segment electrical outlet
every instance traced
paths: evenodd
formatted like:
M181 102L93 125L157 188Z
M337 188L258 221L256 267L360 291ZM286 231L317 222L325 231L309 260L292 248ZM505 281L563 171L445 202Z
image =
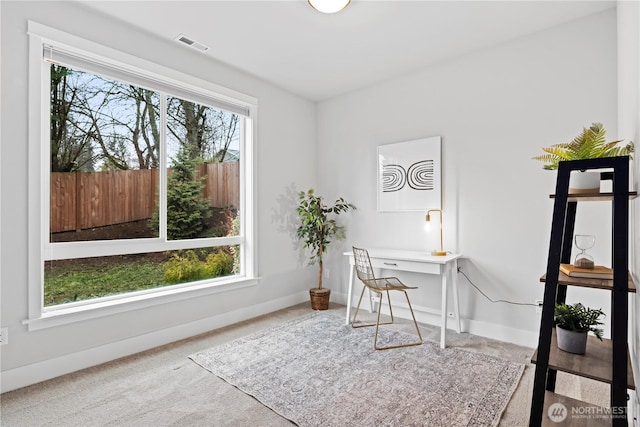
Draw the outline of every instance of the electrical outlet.
M0 328L0 345L3 345L8 344L8 328L6 327L2 327L4 328Z
M323 269L324 273L324 278L329 279L330 277L330 272L329 268L325 268Z
M537 300L535 301L536 307L536 313L541 315L542 311L543 300Z

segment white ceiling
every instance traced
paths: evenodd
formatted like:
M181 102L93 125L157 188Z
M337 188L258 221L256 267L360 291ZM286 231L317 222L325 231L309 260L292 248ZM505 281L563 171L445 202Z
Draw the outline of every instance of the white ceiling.
M543 1L400 1L352 0L350 5L340 13L329 15L322 14L312 9L305 0L255 1L111 1L77 0L89 7L171 41L181 33L211 48L205 55L231 65L311 100L322 100L415 71L433 64L616 6L614 1Z

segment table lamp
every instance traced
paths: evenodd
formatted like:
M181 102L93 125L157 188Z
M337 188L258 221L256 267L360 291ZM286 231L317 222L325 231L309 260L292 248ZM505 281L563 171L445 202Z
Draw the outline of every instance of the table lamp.
M431 221L431 212L439 212L440 214L440 248L441 249L432 251L431 254L433 256L446 256L447 252L443 250L443 230L442 223L443 215L442 210L438 209L432 209L427 211L426 217L426 221L429 222Z

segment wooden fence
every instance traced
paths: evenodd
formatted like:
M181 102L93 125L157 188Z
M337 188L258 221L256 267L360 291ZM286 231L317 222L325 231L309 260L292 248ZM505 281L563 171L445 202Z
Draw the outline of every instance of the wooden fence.
M54 233L58 232L85 229L123 223L150 218L155 208L159 179L159 169L89 172L51 173L50 192L50 232ZM224 207L231 206L239 208L239 161L198 165L196 175L204 178L203 196L208 200L211 207Z

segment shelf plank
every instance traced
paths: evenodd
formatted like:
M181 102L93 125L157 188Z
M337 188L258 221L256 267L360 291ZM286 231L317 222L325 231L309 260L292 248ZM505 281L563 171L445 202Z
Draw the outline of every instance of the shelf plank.
M593 193L571 194L568 195L568 201L572 202L583 201L613 201L613 192L606 192L604 193ZM629 199L634 199L638 196L636 191L631 191L633 192L628 192L629 196ZM556 195L552 193L549 197L552 199L555 199Z
M570 277L559 271L558 284L599 289L613 290L613 280L611 279L582 278ZM628 291L632 293L637 292L636 286L630 273L628 274ZM546 274L540 277L540 282L546 282Z
M580 355L570 353L560 350L557 346L556 332L554 327L552 334L551 345L549 357L549 368L555 370L569 373L611 384L612 380L612 341L608 339L600 341L596 336L588 335L586 354ZM629 354L627 354L627 388L635 390L635 387ZM536 364L537 360L538 350L536 350L532 357L531 362Z
M549 391L545 391L544 409L542 421L542 426L588 427L612 426L611 418L608 416L601 416L598 414L603 414L605 410L598 406L569 397L558 394ZM567 410L566 418L562 421L556 420L552 420L549 415L549 407L555 403L561 403ZM591 410L591 414L586 412Z

